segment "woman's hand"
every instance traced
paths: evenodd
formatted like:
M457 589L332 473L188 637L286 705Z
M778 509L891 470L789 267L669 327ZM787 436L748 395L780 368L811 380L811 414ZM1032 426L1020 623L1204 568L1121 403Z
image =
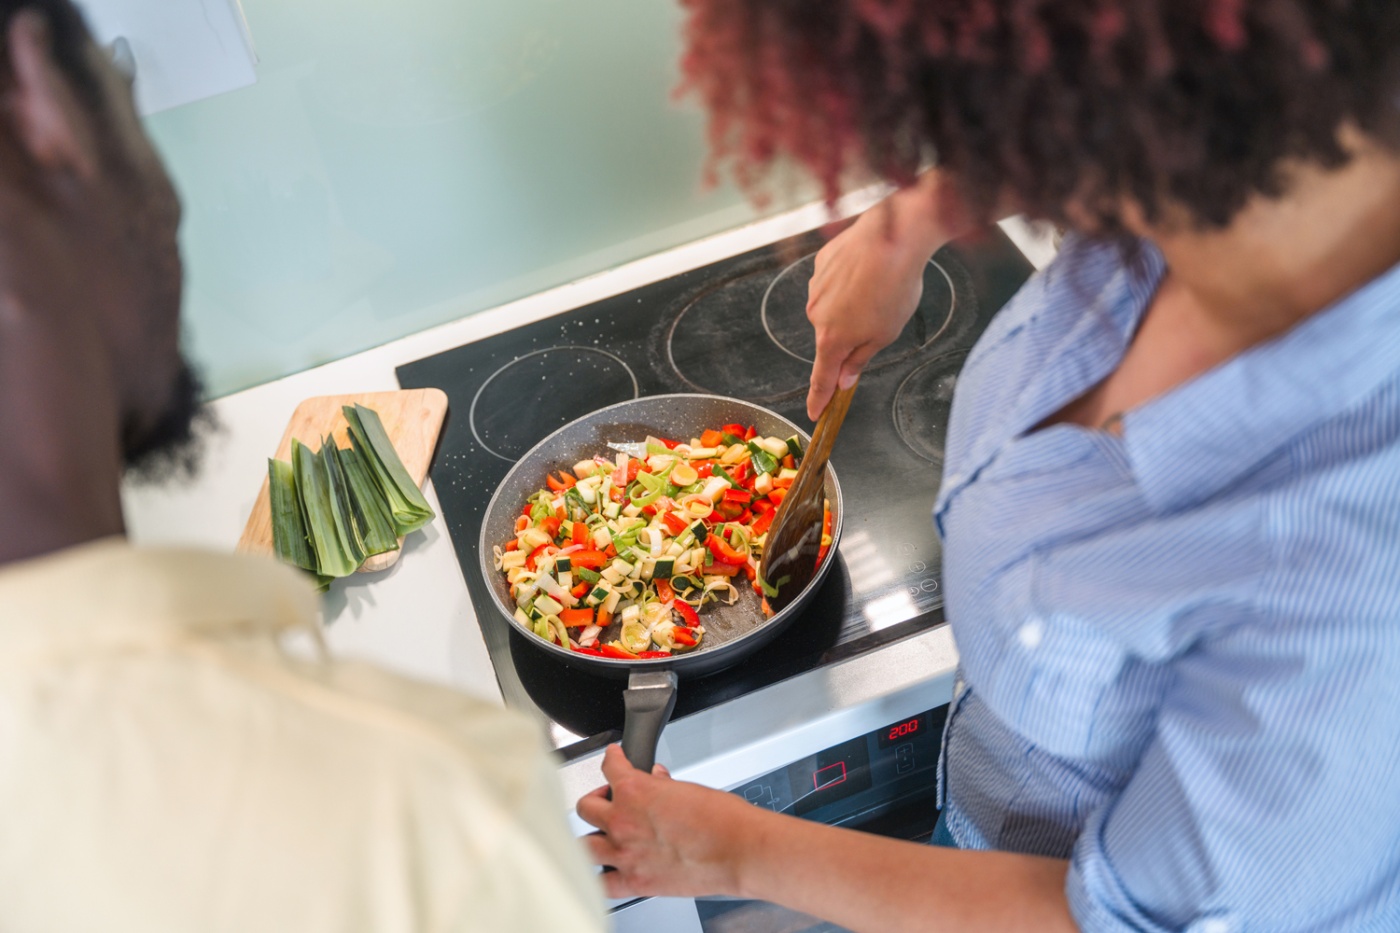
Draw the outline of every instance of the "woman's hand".
M617 869L602 876L608 897L655 896L695 896L738 893L739 857L744 852L745 826L759 810L735 796L673 779L660 765L649 775L632 767L616 744L605 751L602 768L609 785L595 790L578 801L577 812L582 819L603 832L584 838L596 863Z
M812 374L807 407L809 417L816 421L835 391L852 385L872 356L895 340L916 309L922 296L924 269L932 254L968 227L945 179L931 169L912 187L898 191L866 213L818 252L806 312L816 331L817 353Z

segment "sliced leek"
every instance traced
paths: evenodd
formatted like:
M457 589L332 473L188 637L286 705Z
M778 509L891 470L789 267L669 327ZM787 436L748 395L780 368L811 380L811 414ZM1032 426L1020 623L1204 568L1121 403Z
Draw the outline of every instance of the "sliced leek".
M317 578L318 586L324 590L330 579L318 573L319 566L317 556L309 540L303 507L297 492L293 467L289 462L268 459L269 489L274 551L282 561L309 572Z
M356 533L367 556L372 556L396 550L399 546L388 504L380 493L368 467L355 449L340 449L337 453L350 489Z
M292 440L292 465L305 510L308 538L316 553L319 573L328 577L343 577L355 572L360 562L347 553L337 530L328 477L322 467L320 458L297 440Z
M314 574L322 590L335 578L354 574L367 558L398 549L400 537L430 521L435 515L405 470L375 411L358 406L344 410L350 424L351 448L340 449L331 437L324 438L317 454L294 438L289 463L270 459L268 469L274 551L280 560Z
M376 412L363 406L344 406L343 411L349 426L352 445L364 460L381 491L387 499L396 535L402 536L421 528L436 516L418 486L409 475L393 446Z

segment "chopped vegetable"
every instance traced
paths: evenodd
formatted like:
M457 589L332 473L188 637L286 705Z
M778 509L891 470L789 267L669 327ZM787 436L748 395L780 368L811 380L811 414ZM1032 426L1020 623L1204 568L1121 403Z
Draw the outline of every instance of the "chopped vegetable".
M323 591L332 579L356 572L367 558L399 549L399 538L430 520L434 514L401 463L375 411L358 406L344 409L350 428L352 448L340 449L331 437L324 438L317 454L293 438L290 462L269 460L269 492L275 554L285 562L312 573ZM524 566L524 554L502 562L506 570ZM518 531L528 531L533 522L528 511L517 522Z
M622 453L577 462L550 474L522 508L512 538L494 549L496 567L507 577L521 626L539 637L590 655L624 659L666 658L698 648L704 640L704 607L717 601L732 605L739 596L734 577L757 580L766 532L790 481L784 464L801 445L733 424L705 431L689 442L647 437L642 458ZM830 543L829 513L825 544Z
M361 562L346 552L340 534L336 529L336 520L328 478L321 466L320 458L297 440L293 439L291 464L305 510L308 539L316 553L318 570L321 575L332 578L346 576L357 570Z
M382 493L388 501L396 534L402 536L419 529L436 517L417 484L412 480L389 439L376 411L362 406L344 406L343 411L348 423L352 445L364 459Z
M308 537L303 507L297 492L293 467L287 462L269 458L269 488L274 550L280 560L316 575L319 588L324 589L331 579L318 574L319 565L315 551Z

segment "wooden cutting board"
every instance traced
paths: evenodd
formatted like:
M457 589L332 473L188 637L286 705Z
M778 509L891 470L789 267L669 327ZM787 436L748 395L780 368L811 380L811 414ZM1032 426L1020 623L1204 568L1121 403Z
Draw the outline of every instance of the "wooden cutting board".
M349 447L348 426L342 412L342 406L358 404L375 410L410 476L421 486L427 475L448 407L447 395L438 388L316 397L304 400L296 408L274 455L275 459L290 460L291 443L294 438L317 452L326 433L333 434L339 447ZM265 474L261 488L237 549L242 552L272 555L274 551L268 480ZM401 554L400 549L369 558L360 569L361 573L383 570L393 565Z

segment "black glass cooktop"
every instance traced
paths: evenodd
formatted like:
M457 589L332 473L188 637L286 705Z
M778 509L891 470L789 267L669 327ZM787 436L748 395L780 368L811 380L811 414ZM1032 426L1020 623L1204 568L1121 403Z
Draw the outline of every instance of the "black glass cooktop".
M540 712L557 726L552 732L566 759L618 738L622 721L622 683L576 672L522 642L528 636L499 614L479 576L476 550L482 516L492 494L515 460L553 430L596 409L643 395L700 391L737 397L771 408L811 431L804 404L815 341L804 308L820 236L810 233L418 361L397 369L404 388L439 387L450 396L449 414L431 475L506 703ZM767 647L719 673L681 681L675 719L817 667L863 653L941 623L940 547L930 519L942 469L942 445L954 383L967 351L989 321L1032 271L1029 263L998 229L941 250L925 270L925 293L918 311L898 339L873 359L860 384L832 458L845 496L845 523L836 563L813 604Z

